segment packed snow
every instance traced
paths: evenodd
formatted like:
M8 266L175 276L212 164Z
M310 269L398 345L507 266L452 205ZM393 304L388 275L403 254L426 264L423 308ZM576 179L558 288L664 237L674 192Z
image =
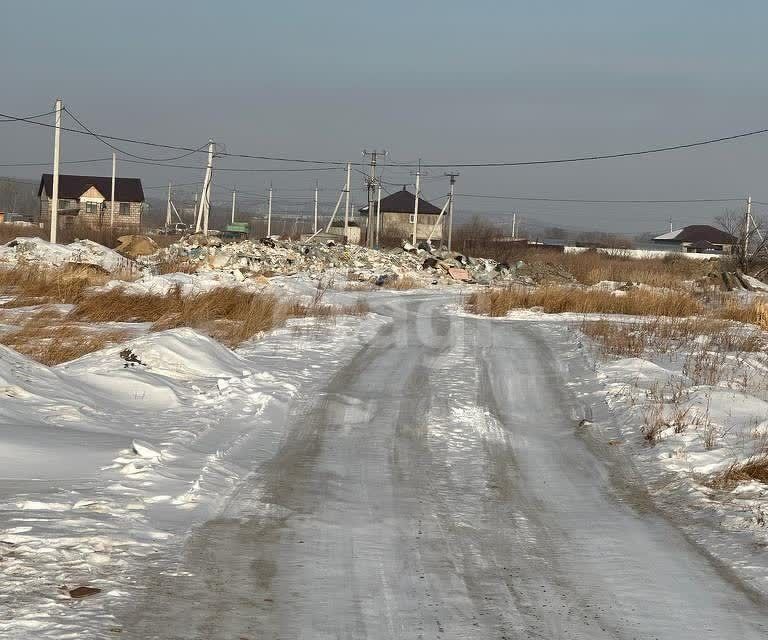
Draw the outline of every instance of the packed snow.
M3 481L0 491L0 638L115 637L111 611L124 597L137 568L181 542L191 526L214 516L255 463L272 455L262 447L265 441L278 446L293 396L310 392L353 355L386 320L374 315L363 318L338 318L332 323L301 320L234 351L187 328L142 336L119 347L106 349L50 369L0 345L0 475ZM102 589L99 594L76 600L68 591L82 586ZM248 445L257 432L260 449Z

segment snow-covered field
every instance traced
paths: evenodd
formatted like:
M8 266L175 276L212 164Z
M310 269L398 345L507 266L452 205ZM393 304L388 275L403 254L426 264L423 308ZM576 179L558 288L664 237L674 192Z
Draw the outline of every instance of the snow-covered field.
M0 346L0 563L3 579L0 588L0 638L114 637L109 610L118 604L137 569L182 539L192 526L214 516L254 463L271 452L249 448L249 440L258 431L260 446L271 439L277 447L292 399L324 382L386 321L373 315L362 318L341 318L331 322L299 321L233 351L187 328L142 336L126 344L91 354L75 361L49 369ZM67 590L85 585L103 590L96 598L72 599Z

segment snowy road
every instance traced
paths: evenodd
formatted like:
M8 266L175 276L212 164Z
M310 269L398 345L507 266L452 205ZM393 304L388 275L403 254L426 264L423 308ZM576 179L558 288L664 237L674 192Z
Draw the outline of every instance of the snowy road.
M316 396L294 408L291 424L276 455L257 466L220 518L198 528L189 540L182 565L173 575L147 572L144 597L121 615L122 638L259 638L282 639L541 638L711 639L768 637L768 608L653 508L620 447L606 445L611 428L601 408L595 407L594 425L579 426L590 397L592 375L563 336L532 324L467 318L444 311L435 298L409 296L409 302L377 309L396 317Z

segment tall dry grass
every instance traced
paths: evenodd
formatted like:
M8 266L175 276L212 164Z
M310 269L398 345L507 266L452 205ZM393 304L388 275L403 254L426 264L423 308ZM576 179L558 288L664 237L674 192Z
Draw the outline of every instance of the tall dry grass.
M526 308L539 308L546 313L562 313L562 312L668 316L679 317L694 315L704 312L701 303L688 293L667 291L656 291L644 289L631 289L623 295L616 295L610 291L581 289L576 287L548 286L531 289L518 286L496 288L470 294L464 305L470 312L495 317L503 316L513 309Z
M321 304L319 300L310 304L282 300L270 293L249 291L238 288L221 287L201 293L185 296L178 287L166 295L145 294L141 295L130 295L117 288L109 291L86 295L79 300L69 316L72 320L96 322L149 322L153 331L182 327L191 327L205 332L224 343L233 347L256 335L283 325L287 319L301 317L331 318L340 315L361 315L367 312L367 305L363 303L341 307Z
M59 312L44 309L24 319L16 328L0 334L0 343L46 365L51 366L75 359L89 353L126 340L132 335L128 332L117 330L95 330L91 327L85 327L67 323Z
M81 299L88 288L101 285L113 279L132 279L136 276L129 274L111 274L96 266L77 264L67 264L59 268L51 268L39 265L22 264L10 269L0 269L0 292L14 296L12 300L2 306L15 307L49 303L61 303L72 304Z

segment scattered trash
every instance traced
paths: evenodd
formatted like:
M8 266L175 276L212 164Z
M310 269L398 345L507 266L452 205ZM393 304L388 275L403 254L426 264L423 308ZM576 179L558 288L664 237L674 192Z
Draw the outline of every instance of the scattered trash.
M80 586L73 589L69 589L68 592L71 598L76 599L80 599L94 595L100 593L102 590L98 588L86 586Z

